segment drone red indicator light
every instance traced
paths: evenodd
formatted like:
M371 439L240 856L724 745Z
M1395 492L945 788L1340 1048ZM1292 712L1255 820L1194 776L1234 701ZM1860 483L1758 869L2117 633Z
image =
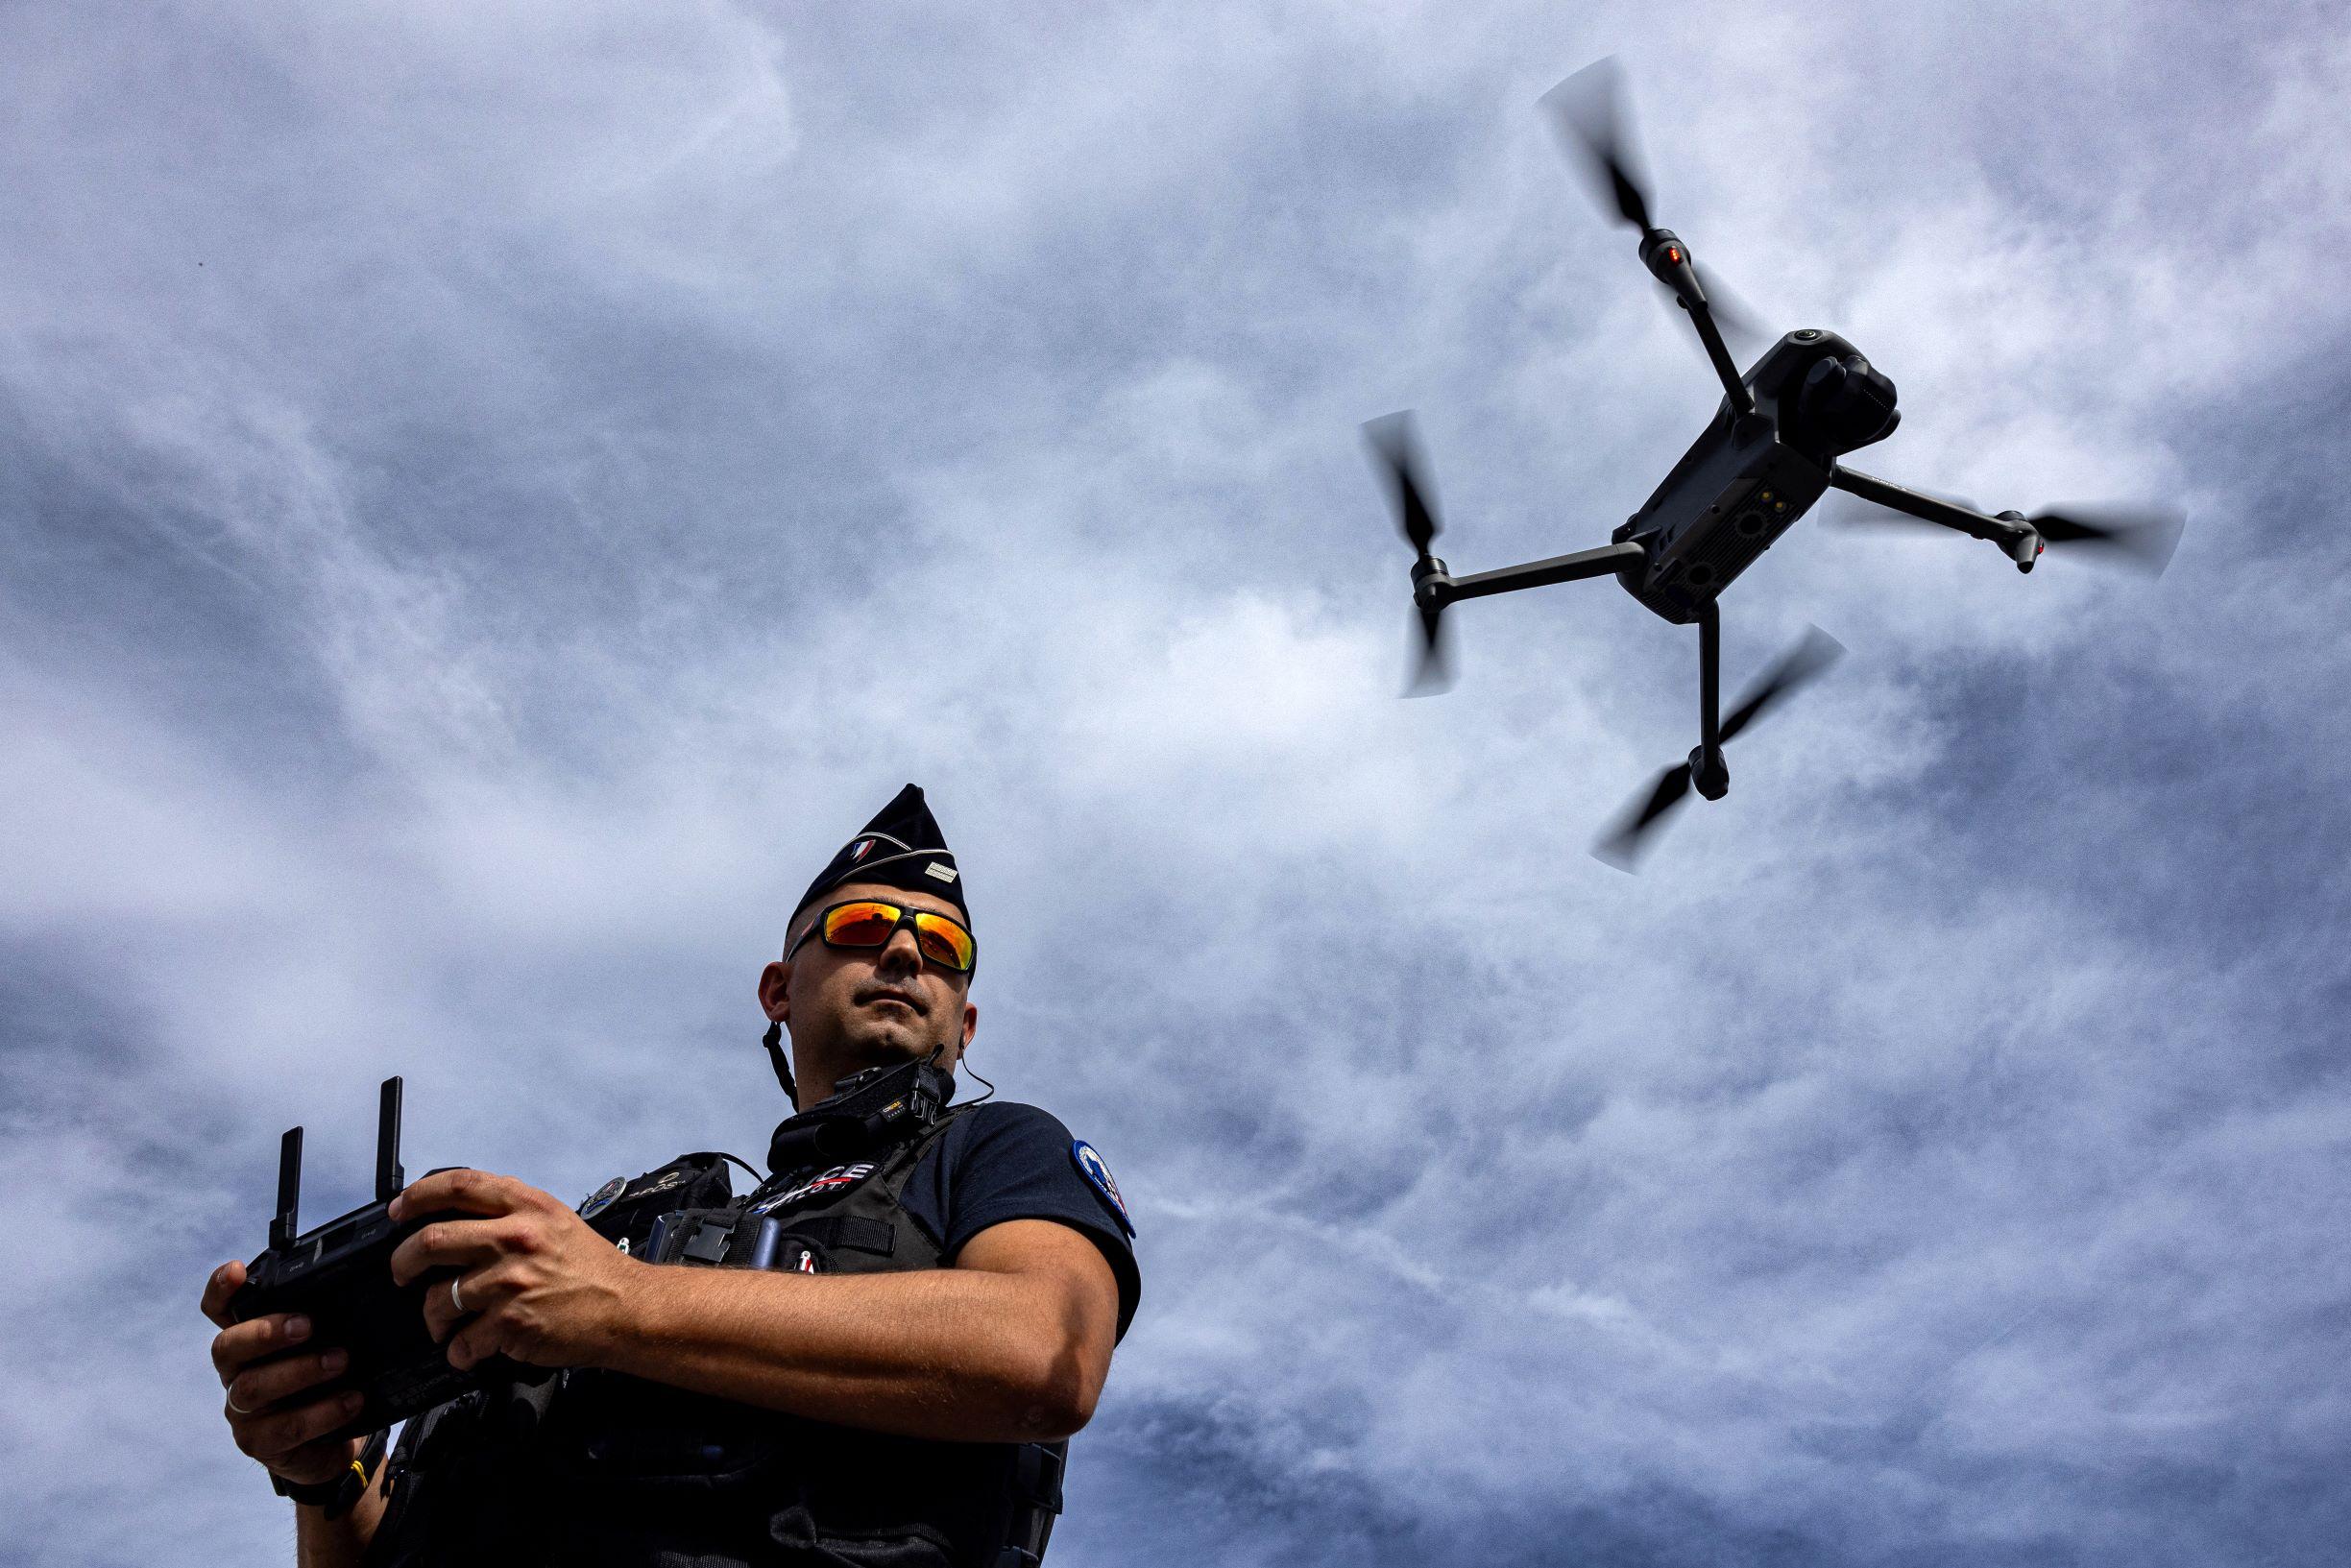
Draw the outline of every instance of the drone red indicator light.
M1682 264L1684 257L1683 253L1678 246L1668 246L1666 255L1669 263L1676 265Z

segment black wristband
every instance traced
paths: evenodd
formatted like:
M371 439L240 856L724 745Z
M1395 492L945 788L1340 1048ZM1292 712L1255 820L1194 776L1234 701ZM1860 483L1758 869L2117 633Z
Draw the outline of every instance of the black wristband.
M301 1506L317 1507L327 1504L341 1491L345 1483L350 1478L348 1470L343 1476L316 1484L292 1483L275 1473L270 1472L273 1488L279 1496L290 1499Z
M388 1429L375 1432L344 1473L329 1482L312 1484L289 1482L270 1471L274 1491L301 1506L323 1508L327 1520L339 1519L349 1512L369 1485L387 1444Z

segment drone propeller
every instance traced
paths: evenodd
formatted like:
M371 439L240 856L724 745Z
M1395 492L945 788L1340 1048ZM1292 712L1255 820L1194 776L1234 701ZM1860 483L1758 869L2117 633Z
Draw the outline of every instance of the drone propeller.
M2096 504L2071 504L2025 520L2045 542L2054 545L2070 545L2106 555L2113 563L2158 576L2167 568L2186 524L2184 512L2162 507L2122 507Z
M1720 740L1726 745L1783 697L1824 673L1845 651L1842 644L1818 627L1814 627L1757 683L1721 724ZM1692 784L1692 764L1687 761L1663 771L1646 792L1634 798L1607 833L1596 842L1592 854L1621 870L1632 871L1660 820L1688 794Z
M1457 677L1453 634L1442 620L1441 609L1424 609L1415 606L1419 638L1415 664L1403 694L1407 696L1436 695L1450 690Z
M2184 529L2186 515L2176 509L2154 506L2126 506L2076 502L2028 518L2012 511L1993 515L2003 520L2026 524L2047 544L2102 557L2110 564L2159 577L2167 567ZM1845 528L1939 528L1944 526L1859 497L1850 497L1823 519ZM1969 498L1926 492L1968 511L1979 513L1983 510Z
M1367 422L1363 429L1393 488L1399 529L1416 551L1415 583L1432 572L1443 572L1443 564L1433 557L1430 545L1442 527L1430 501L1433 488L1426 479L1427 467L1411 412L1404 411ZM1419 639L1415 667L1404 693L1409 696L1435 694L1449 689L1454 679L1451 639L1442 622L1442 605L1416 592L1415 615Z
M1622 67L1609 56L1567 78L1542 99L1571 163L1582 173L1595 202L1647 237L1661 234L1651 220L1649 192L1625 100ZM1773 335L1752 309L1740 301L1710 268L1693 262L1689 268L1708 312L1742 360L1757 355ZM1679 292L1660 278L1664 296L1683 305Z
M1612 205L1623 221L1645 233L1653 229L1646 191L1623 106L1622 70L1613 56L1602 59L1566 79L1543 97L1542 103L1552 113L1554 125L1572 159L1584 171L1595 200L1605 206Z

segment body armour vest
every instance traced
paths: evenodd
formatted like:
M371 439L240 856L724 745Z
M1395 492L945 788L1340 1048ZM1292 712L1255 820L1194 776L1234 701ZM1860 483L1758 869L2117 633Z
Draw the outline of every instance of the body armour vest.
M412 1419L390 1462L390 1501L367 1557L371 1568L536 1563L717 1568L823 1563L866 1568L1035 1568L1059 1504L1063 1445L963 1443L904 1437L813 1420L597 1369L574 1369L541 1387L481 1389ZM657 1263L855 1273L939 1267L940 1246L901 1207L901 1195L917 1164L964 1106L926 1129L841 1165L778 1172L745 1199L733 1199L722 1155L691 1154L629 1183L609 1185L581 1208L590 1223L633 1255Z

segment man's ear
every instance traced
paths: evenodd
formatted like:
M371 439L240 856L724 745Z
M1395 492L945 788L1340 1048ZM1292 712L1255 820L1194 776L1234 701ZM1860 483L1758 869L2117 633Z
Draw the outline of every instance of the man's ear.
M963 1007L960 1042L958 1048L958 1061L967 1052L976 1031L979 1014L976 1005L968 1002Z
M758 986L758 995L764 1013L772 1022L787 1022L788 1017L788 986L791 969L788 961L779 960L768 963L762 972Z

